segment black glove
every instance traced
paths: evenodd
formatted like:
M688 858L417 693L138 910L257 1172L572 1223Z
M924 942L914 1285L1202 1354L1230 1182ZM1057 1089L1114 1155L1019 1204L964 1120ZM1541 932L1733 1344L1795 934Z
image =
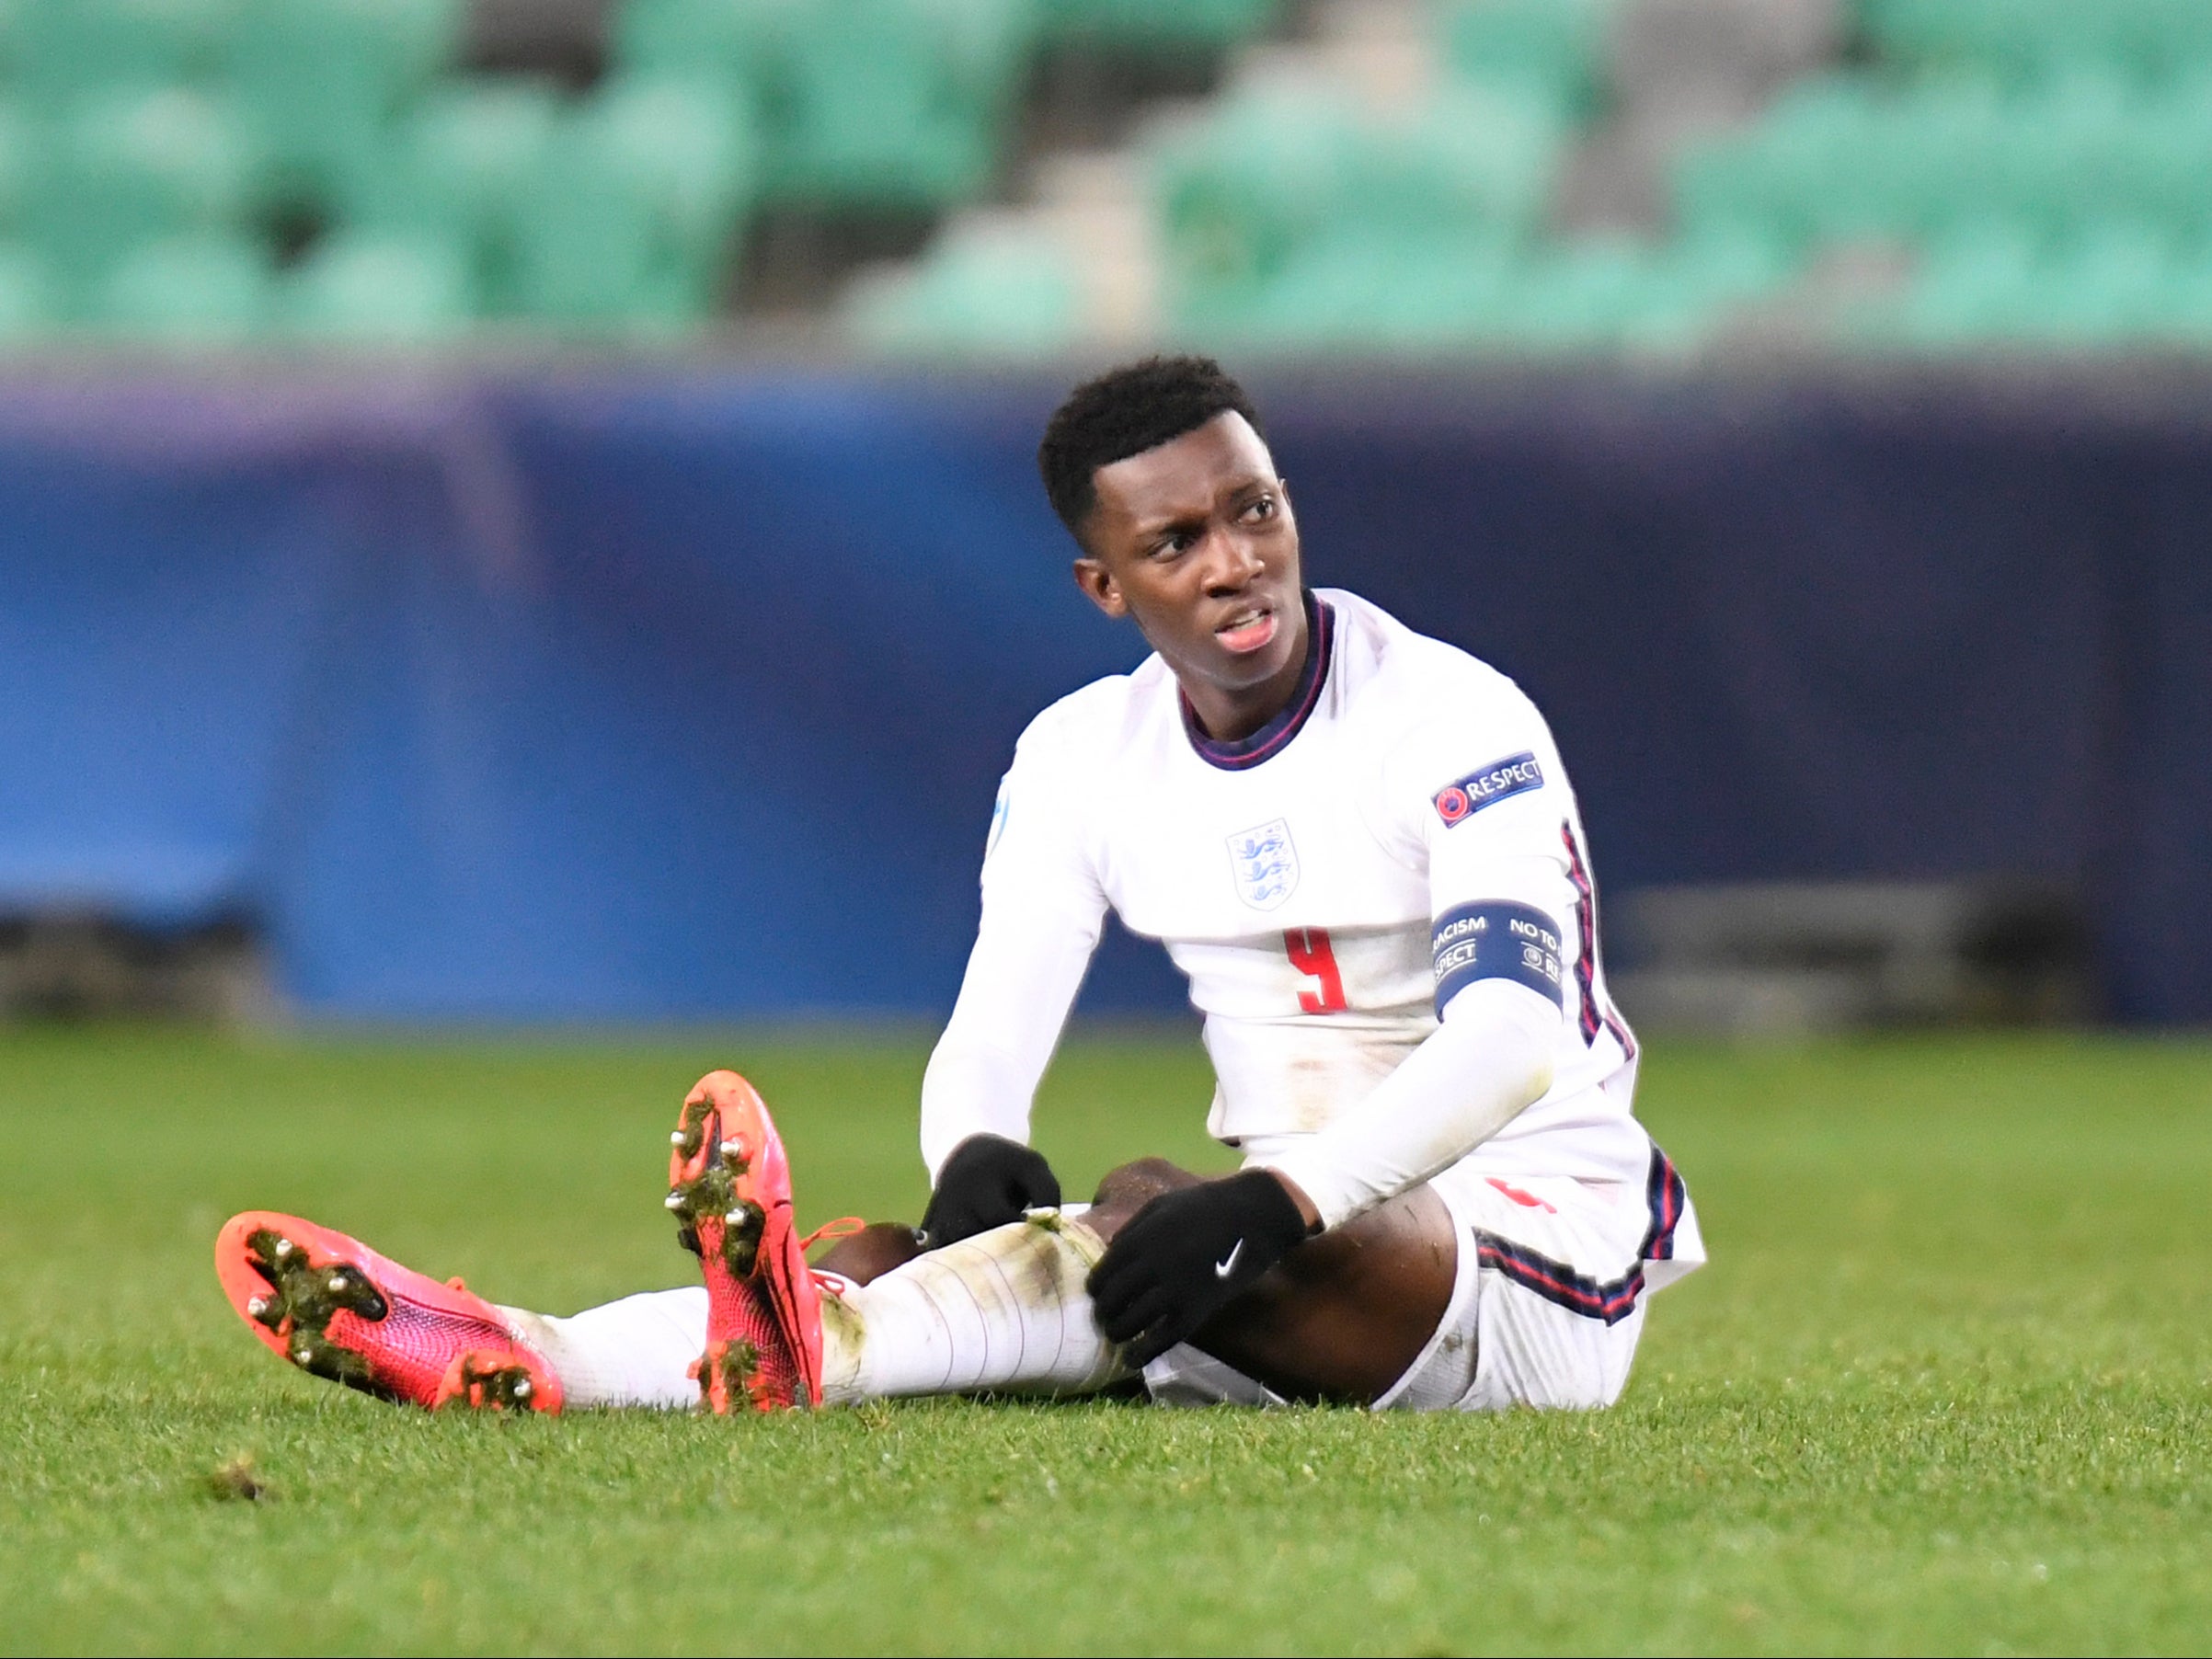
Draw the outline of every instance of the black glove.
M1284 1184L1266 1170L1257 1169L1161 1195L1144 1205L1116 1236L1086 1281L1102 1333L1112 1342L1127 1344L1126 1363L1139 1367L1190 1335L1308 1235L1307 1224Z
M1031 1148L994 1134L978 1133L959 1142L940 1169L935 1187L917 1232L924 1251L948 1245L980 1232L1021 1219L1026 1208L1058 1207L1062 1200L1059 1182L1043 1156Z

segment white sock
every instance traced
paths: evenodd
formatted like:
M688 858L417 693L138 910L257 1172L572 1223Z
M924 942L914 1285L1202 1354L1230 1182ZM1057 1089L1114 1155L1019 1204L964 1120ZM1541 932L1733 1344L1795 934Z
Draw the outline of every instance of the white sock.
M1106 1248L1097 1236L1066 1212L1044 1212L917 1257L862 1287L841 1283L823 1299L824 1404L849 1404L877 1398L993 1390L1068 1394L1093 1391L1127 1374L1098 1331L1083 1281Z
M634 1295L563 1319L501 1306L499 1310L547 1360L561 1382L565 1409L608 1405L691 1410L700 1403L699 1385L689 1373L705 1347L708 1297L703 1286Z

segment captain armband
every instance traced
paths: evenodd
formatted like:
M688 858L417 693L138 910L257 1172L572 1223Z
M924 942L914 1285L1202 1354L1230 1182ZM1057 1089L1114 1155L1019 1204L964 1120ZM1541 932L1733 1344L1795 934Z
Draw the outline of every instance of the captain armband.
M1565 974L1559 925L1542 911L1527 905L1501 899L1457 906L1436 920L1431 932L1438 1014L1461 989L1481 978L1505 978L1522 984L1557 1004L1563 1001Z

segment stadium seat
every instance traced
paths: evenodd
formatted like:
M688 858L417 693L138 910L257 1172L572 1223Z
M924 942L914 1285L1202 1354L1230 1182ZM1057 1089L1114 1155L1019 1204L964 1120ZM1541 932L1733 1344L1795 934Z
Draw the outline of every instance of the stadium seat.
M991 177L1009 106L1010 84L980 84L974 74L990 62L952 22L952 6L975 0L817 0L795 13L770 95L774 144L769 189L778 200L851 209L932 211L979 195Z
M1081 277L1064 248L1017 229L957 226L940 239L918 270L856 285L843 310L858 338L878 350L901 354L961 351L1013 357L1062 350L1074 342L1083 322Z
M1165 134L1155 143L1150 163L1163 235L1167 278L1177 313L1193 324L1230 318L1329 224L1357 141L1357 113L1343 98L1304 97L1261 88L1220 104L1200 125Z
M19 344L46 338L61 318L60 296L46 268L34 252L19 245L0 243L0 346Z
M1610 6L1606 0L1458 0L1443 15L1446 60L1457 76L1483 85L1508 89L1537 99L1562 120L1579 120L1595 109L1600 86L1599 55Z
M451 81L434 89L394 131L388 149L346 191L343 212L350 226L392 235L425 238L465 249L472 268L471 285L485 295L504 295L511 290L519 223L562 119L562 100L552 86L521 77Z
M635 80L612 83L555 132L517 217L512 290L505 298L519 314L575 324L665 324L703 316L713 308L755 188L758 165L749 110L741 99L691 80Z
M1664 255L1629 242L1606 239L1553 248L1524 268L1512 316L1523 350L1577 350L1625 347L1645 349L1685 349L1696 345L1706 328L1713 307L1689 271Z
M191 81L211 72L236 24L240 0L18 0L9 10L10 61L18 92L31 101L57 109L106 91Z
M759 189L761 166L754 114L751 103L733 93L717 94L682 82L638 77L603 86L581 119L604 152L635 177L665 211L698 257L719 253L730 229Z
M1152 160L1177 313L1188 323L1224 322L1309 247L1337 239L1366 242L1399 253L1436 246L1450 256L1532 235L1548 199L1560 143L1555 129L1528 104L1466 88L1446 88L1431 104L1394 120L1376 120L1348 102L1303 89L1257 88L1221 107L1204 126L1163 139ZM1333 253L1315 269L1347 269L1358 262Z
M476 310L468 249L456 242L347 232L325 240L280 284L278 325L294 338L333 342L395 344L447 340L468 328Z
M0 227L13 227L20 222L30 179L49 149L50 139L41 123L32 119L18 105L0 100Z
M1388 247L1368 237L1334 236L1301 247L1252 301L1218 318L1185 317L1195 342L1221 341L1242 348L1293 351L1422 351L1478 343L1496 330L1510 290L1516 257L1505 246L1450 247L1435 242Z
M1917 70L1989 72L2018 84L2060 76L2088 69L2113 70L2143 81L2157 81L2212 56L2212 9L2195 0L1862 0L1862 14L1869 39L1884 57Z
M457 51L464 18L464 0L246 0L246 9L232 38L228 78L268 166L267 189L273 197L323 202L334 200L384 152L387 126Z
M2161 300L2156 335L2162 344L2199 352L2212 350L2212 261L2200 247L2192 257L2177 261L2169 272Z
M264 250L244 237L218 233L201 233L159 240L132 250L93 289L83 316L87 323L121 336L181 344L225 344L249 339L265 326L269 315L271 279Z
M1848 309L1841 321L1842 338L1860 345L1912 349L1947 349L2006 338L2017 331L2021 320L2037 303L2040 254L2034 241L2015 224L1991 221L1963 226L1927 250L1908 284L1897 294L1870 299Z
M758 92L767 83L789 29L791 13L806 0L624 0L610 25L610 60L621 72L656 75L698 75Z
M1254 38L1268 27L1278 9L1278 0L1042 0L1040 20L1044 35L1050 40L1148 51L1219 51Z
M143 95L120 95L89 101L54 132L52 152L26 181L22 224L25 237L47 257L63 281L80 282L112 264L125 250L169 235L235 226L245 220L253 172L252 151L225 107L198 94L172 88Z
M2049 281L2021 332L2032 338L2072 347L2139 342L2156 338L2164 326L2173 262L2170 246L2157 232L2134 223L2117 222L2089 226L2056 259Z

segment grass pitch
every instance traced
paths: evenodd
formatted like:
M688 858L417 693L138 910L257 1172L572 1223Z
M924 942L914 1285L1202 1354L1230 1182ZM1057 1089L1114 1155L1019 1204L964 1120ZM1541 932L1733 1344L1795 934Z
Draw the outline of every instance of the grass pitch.
M710 1063L751 1070L789 1129L804 1225L849 1210L912 1217L924 1196L911 1137L923 1041L682 1041L628 1047L243 1043L97 1030L0 1037L0 1648L15 1651L2200 1651L2212 1642L2212 1272L2205 1241L2212 1170L2212 1048L2200 1044L1951 1038L1747 1053L1658 1046L1646 1068L1643 1113L1687 1173L1715 1262L1656 1300L1626 1402L1599 1416L1415 1417L930 1402L757 1422L601 1413L522 1421L401 1412L293 1374L248 1337L217 1293L209 1246L224 1215L254 1205L305 1212L428 1271L553 1311L687 1277L658 1202L674 1103ZM1040 1136L1073 1192L1121 1157L1158 1150L1221 1165L1198 1127L1209 1081L1192 1041L1078 1042L1047 1084ZM212 1472L247 1456L266 1499L223 1501Z

